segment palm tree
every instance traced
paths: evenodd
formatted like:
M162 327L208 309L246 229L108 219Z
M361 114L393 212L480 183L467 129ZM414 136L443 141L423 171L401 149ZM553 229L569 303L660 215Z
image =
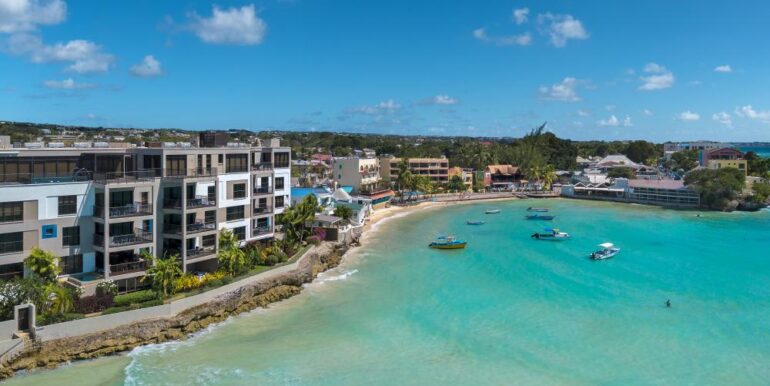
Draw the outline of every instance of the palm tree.
M163 297L166 297L175 290L173 285L175 280L183 275L183 272L178 263L178 254L171 254L162 259L158 258L143 250L142 255L143 259L152 261L152 265L147 271L147 275L141 280L145 280L148 276L152 279L153 287L160 291Z
M37 247L33 247L28 257L24 260L24 264L34 275L38 277L46 283L53 283L56 279L60 271L57 262L58 258L50 252L45 251Z
M527 178L531 181L533 180L539 183L542 176L542 174L540 166L535 164L528 167L527 171L526 169L526 174Z
M340 205L335 208L334 215L341 218L346 221L347 221L352 217L353 213L351 208L347 206L341 205Z
M543 185L546 190L550 190L550 188L554 181L556 181L557 177L555 173L555 167L551 164L547 164L544 168L542 172L542 176L544 185Z
M71 311L74 307L72 293L67 288L54 284L50 284L46 286L45 290L47 302L47 311L52 314L61 315Z
M398 190L401 195L403 202L403 190L411 184L413 177L414 177L409 168L409 160L406 158L404 158L399 161L398 167L397 180Z
M246 266L246 254L239 246L239 242L233 232L227 229L223 229L220 233L218 257L220 267L231 276L241 272Z

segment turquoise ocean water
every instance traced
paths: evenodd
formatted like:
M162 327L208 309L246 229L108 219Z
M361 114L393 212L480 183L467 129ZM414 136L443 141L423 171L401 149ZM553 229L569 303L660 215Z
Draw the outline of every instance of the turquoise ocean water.
M765 385L770 375L770 212L725 214L671 211L640 206L563 200L521 201L464 205L416 213L379 224L376 236L340 267L324 274L301 295L271 307L236 317L187 341L139 348L125 356L88 361L13 379L8 385L203 385L207 384L318 385L631 385ZM526 206L548 206L557 217L553 224L574 237L566 242L534 241L528 236L550 224L523 220ZM452 233L470 242L463 251L437 251L425 247L436 235ZM623 250L612 260L594 262L586 259L597 243L612 241ZM466 219L486 219L484 226L466 226ZM501 215L483 215L486 208L501 208ZM671 299L673 308L664 307L665 299Z
M770 147L740 147L739 149L744 152L753 151L754 151L758 156L766 158L770 158Z

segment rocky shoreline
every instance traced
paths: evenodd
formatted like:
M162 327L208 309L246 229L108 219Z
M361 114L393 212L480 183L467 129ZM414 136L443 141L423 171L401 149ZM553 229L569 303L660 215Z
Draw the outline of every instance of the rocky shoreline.
M298 267L277 277L259 281L223 295L208 303L191 308L173 317L143 321L85 335L42 342L35 350L27 353L0 368L0 380L12 377L17 371L41 368L54 368L61 364L79 360L91 359L125 352L139 346L186 339L191 334L202 330L212 324L221 322L230 317L286 299L299 294L302 290L302 285L313 281L318 274L339 265L348 246L338 245L326 245L324 249L306 256L299 262Z

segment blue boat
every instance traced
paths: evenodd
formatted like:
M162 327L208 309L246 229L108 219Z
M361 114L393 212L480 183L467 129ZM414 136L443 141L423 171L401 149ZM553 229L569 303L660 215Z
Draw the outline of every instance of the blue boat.
M542 220L549 221L554 219L555 217L556 216L546 215L535 214L531 215L527 215L526 218L528 220Z
M548 212L549 210L550 209L546 208L530 207L526 209L528 210L526 211L533 212Z
M465 223L467 223L467 225L481 225L485 224L485 221L475 221L469 220Z

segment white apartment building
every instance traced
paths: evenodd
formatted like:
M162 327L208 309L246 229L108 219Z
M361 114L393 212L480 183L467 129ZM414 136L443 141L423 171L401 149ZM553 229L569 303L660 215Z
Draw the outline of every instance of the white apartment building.
M379 184L382 180L380 174L380 160L376 158L342 157L335 157L332 161L332 179L336 182L338 186L352 186L354 192L368 191Z
M290 202L290 148L281 146L277 139L255 146L188 147L154 145L149 147L121 148L67 147L0 150L0 279L25 275L23 261L35 246L60 256L59 264L68 283L83 288L88 294L103 280L114 280L122 293L144 286L141 280L149 263L139 256L144 250L158 256L176 256L184 272L211 271L217 268L218 233L222 229L231 229L243 243L273 238L275 218Z

